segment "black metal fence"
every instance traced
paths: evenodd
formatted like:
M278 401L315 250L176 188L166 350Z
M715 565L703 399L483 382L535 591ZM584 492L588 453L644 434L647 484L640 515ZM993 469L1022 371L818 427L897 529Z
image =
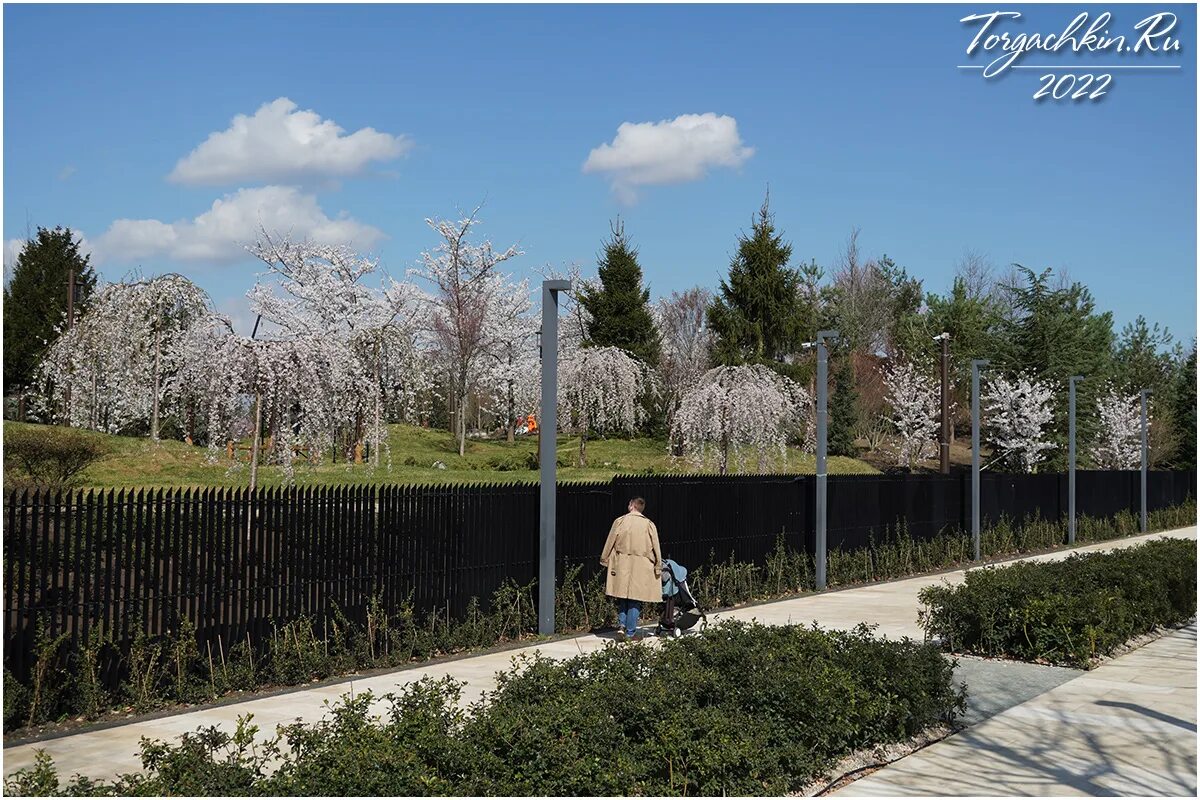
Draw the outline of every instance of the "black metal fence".
M201 647L263 642L275 625L302 617L325 618L336 609L361 624L373 596L393 610L411 597L416 610L442 609L460 615L472 596L486 600L507 579L529 584L537 575L538 498L536 484L341 487L246 490L174 490L12 494L5 509L4 618L5 666L21 678L29 674L39 620L48 636L84 641L95 630L119 643L128 643L138 630L155 635L177 629L185 618L195 626ZM813 552L813 480L810 475L621 477L605 482L559 485L556 545L560 570L577 563L591 575L610 523L636 494L645 497L667 555L689 566L730 558L761 564L780 536L794 549ZM828 479L830 548L859 549L903 521L910 536L921 539L969 526L969 475L834 476ZM1067 510L1066 475L983 475L980 510L986 524L1000 517L1062 519ZM1076 513L1097 518L1139 509L1137 472L1079 472ZM1178 504L1195 494L1195 471L1150 473L1148 499L1151 510Z

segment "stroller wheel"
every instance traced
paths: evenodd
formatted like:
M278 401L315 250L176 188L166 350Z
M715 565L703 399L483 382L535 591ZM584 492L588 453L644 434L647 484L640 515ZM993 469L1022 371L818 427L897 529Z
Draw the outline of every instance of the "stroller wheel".
M672 636L675 638L682 636L682 631L677 627L672 630Z

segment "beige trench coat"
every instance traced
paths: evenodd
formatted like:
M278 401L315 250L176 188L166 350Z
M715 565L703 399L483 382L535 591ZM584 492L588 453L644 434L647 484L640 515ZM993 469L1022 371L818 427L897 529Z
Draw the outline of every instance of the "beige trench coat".
M654 522L634 510L616 519L611 528L599 560L607 569L606 594L612 597L659 603L662 598L661 572L663 559L657 530Z

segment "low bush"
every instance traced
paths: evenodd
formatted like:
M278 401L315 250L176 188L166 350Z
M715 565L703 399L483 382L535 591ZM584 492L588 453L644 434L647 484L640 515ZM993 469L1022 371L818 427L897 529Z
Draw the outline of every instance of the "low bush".
M84 469L108 455L108 449L96 436L69 428L40 425L37 429L19 429L6 430L4 438L5 462L18 465L21 469L6 477L6 488L11 490L27 486L38 488L64 488L72 485Z
M906 740L934 724L952 722L963 708L964 690L953 683L952 664L930 645L875 639L865 626L851 632L727 622L701 636L667 641L660 647L614 646L566 661L527 658L499 677L495 693L465 710L460 707L460 683L425 679L384 698L389 709L376 721L370 694L343 698L322 722L284 726L268 744L255 744L254 730L245 719L232 735L208 728L186 736L177 744L143 743L144 772L107 784L76 778L63 787L47 758L5 782L9 794L251 795L775 795L798 789L855 749Z
M931 586L921 591L923 625L929 635L942 639L948 649L964 653L1086 667L1097 657L1109 654L1131 638L1159 627L1180 624L1196 614L1196 544L1193 540L1167 539L1107 552L1078 554L1057 562L1025 562L1003 567L968 571L964 584Z

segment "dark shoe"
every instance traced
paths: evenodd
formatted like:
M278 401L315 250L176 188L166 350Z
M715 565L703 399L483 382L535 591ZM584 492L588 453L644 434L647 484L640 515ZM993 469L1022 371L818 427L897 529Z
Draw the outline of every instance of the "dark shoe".
M616 633L614 638L618 642L624 642L628 640L628 636L627 632L623 629L619 629Z

